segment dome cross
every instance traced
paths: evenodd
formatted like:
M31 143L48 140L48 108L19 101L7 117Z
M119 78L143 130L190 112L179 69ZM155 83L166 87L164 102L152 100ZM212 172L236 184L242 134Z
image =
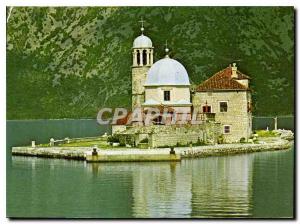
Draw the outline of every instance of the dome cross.
M142 35L144 30L144 25L145 19L144 21L142 16L140 21L139 22L141 23L141 27Z
M169 50L167 40L166 39L165 46L166 57L170 57L168 56Z

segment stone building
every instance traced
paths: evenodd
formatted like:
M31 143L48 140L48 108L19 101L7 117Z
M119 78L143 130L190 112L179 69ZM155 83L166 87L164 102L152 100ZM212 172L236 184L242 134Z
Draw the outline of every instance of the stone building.
M142 118L151 109L156 108L160 110L160 115L147 123L143 120L134 120L132 114L127 117L120 122L113 128L113 132L130 133L129 129L134 126L145 126L141 128L145 133L139 131L139 135L148 134L147 126L160 125L173 125L178 127L187 125L184 129L184 134L187 139L185 142L194 142L202 136L201 140L216 143L216 135L218 135L226 142L237 142L244 139L247 141L252 132L251 93L249 86L249 77L238 70L235 63L220 71L199 85L192 92L188 73L185 67L178 61L169 57L169 50L166 46L166 56L153 64L153 58L154 48L151 39L144 35L144 26L141 27L142 34L134 40L132 49L133 53L132 76L132 111L139 109ZM162 136L172 138L172 145L176 144L176 137L179 143L183 141L180 133L170 133L170 130L180 130L178 129L167 129L156 127L155 129L158 133L160 128L163 133L159 134L155 137L155 142L162 142L166 143L166 139L158 139ZM166 111L171 115L167 120L163 115ZM201 130L201 134L199 135L195 132L196 129ZM194 124L197 128L189 128L185 128L188 126L192 127ZM159 144L152 142L153 145L159 146ZM128 119L132 122L128 124ZM124 127L125 120L127 125ZM213 136L208 139L207 136ZM182 121L186 121L183 125ZM153 126L149 129L153 130ZM212 131L215 135L211 135Z
M201 114L209 113L213 116L215 121L222 124L222 132L226 141L229 142L239 141L242 137L246 139L251 135L252 129L251 97L251 93L249 87L249 77L238 70L235 63L234 63L226 68L218 72L198 86L192 100L193 103L194 113Z

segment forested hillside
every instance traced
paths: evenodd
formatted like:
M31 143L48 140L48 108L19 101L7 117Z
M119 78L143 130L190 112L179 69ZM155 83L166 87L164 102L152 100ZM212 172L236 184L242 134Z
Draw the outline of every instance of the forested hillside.
M294 9L290 7L265 7L261 8L241 7L118 7L109 8L93 7L72 8L68 7L50 8L26 7L7 7L7 119L68 118L95 118L100 107L131 107L131 70L132 54L131 49L134 38L140 35L139 21L142 16L146 20L144 33L152 39L155 49L155 61L164 56L164 44L167 39L171 52L171 56L181 62L186 68L193 83L198 84L233 62L237 62L238 69L252 78L251 82L255 109L254 113L258 115L293 114L294 108Z

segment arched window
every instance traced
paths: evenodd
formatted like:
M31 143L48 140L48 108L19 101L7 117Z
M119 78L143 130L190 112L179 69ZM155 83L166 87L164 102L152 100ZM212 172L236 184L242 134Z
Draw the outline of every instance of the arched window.
M140 53L138 49L137 52L137 65L140 65Z
M147 54L146 50L143 50L143 65L146 65L147 63Z

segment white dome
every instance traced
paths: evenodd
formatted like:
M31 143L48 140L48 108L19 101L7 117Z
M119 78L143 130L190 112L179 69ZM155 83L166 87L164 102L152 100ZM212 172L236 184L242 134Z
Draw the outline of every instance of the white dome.
M168 57L165 58L160 60L153 64L151 68L150 68L148 72L147 77L145 84L145 86L169 85L190 85L188 73L187 72L183 65L177 61Z
M143 35L138 36L140 37L135 38L135 39L133 43L133 48L152 48L152 42L150 38L142 34Z

